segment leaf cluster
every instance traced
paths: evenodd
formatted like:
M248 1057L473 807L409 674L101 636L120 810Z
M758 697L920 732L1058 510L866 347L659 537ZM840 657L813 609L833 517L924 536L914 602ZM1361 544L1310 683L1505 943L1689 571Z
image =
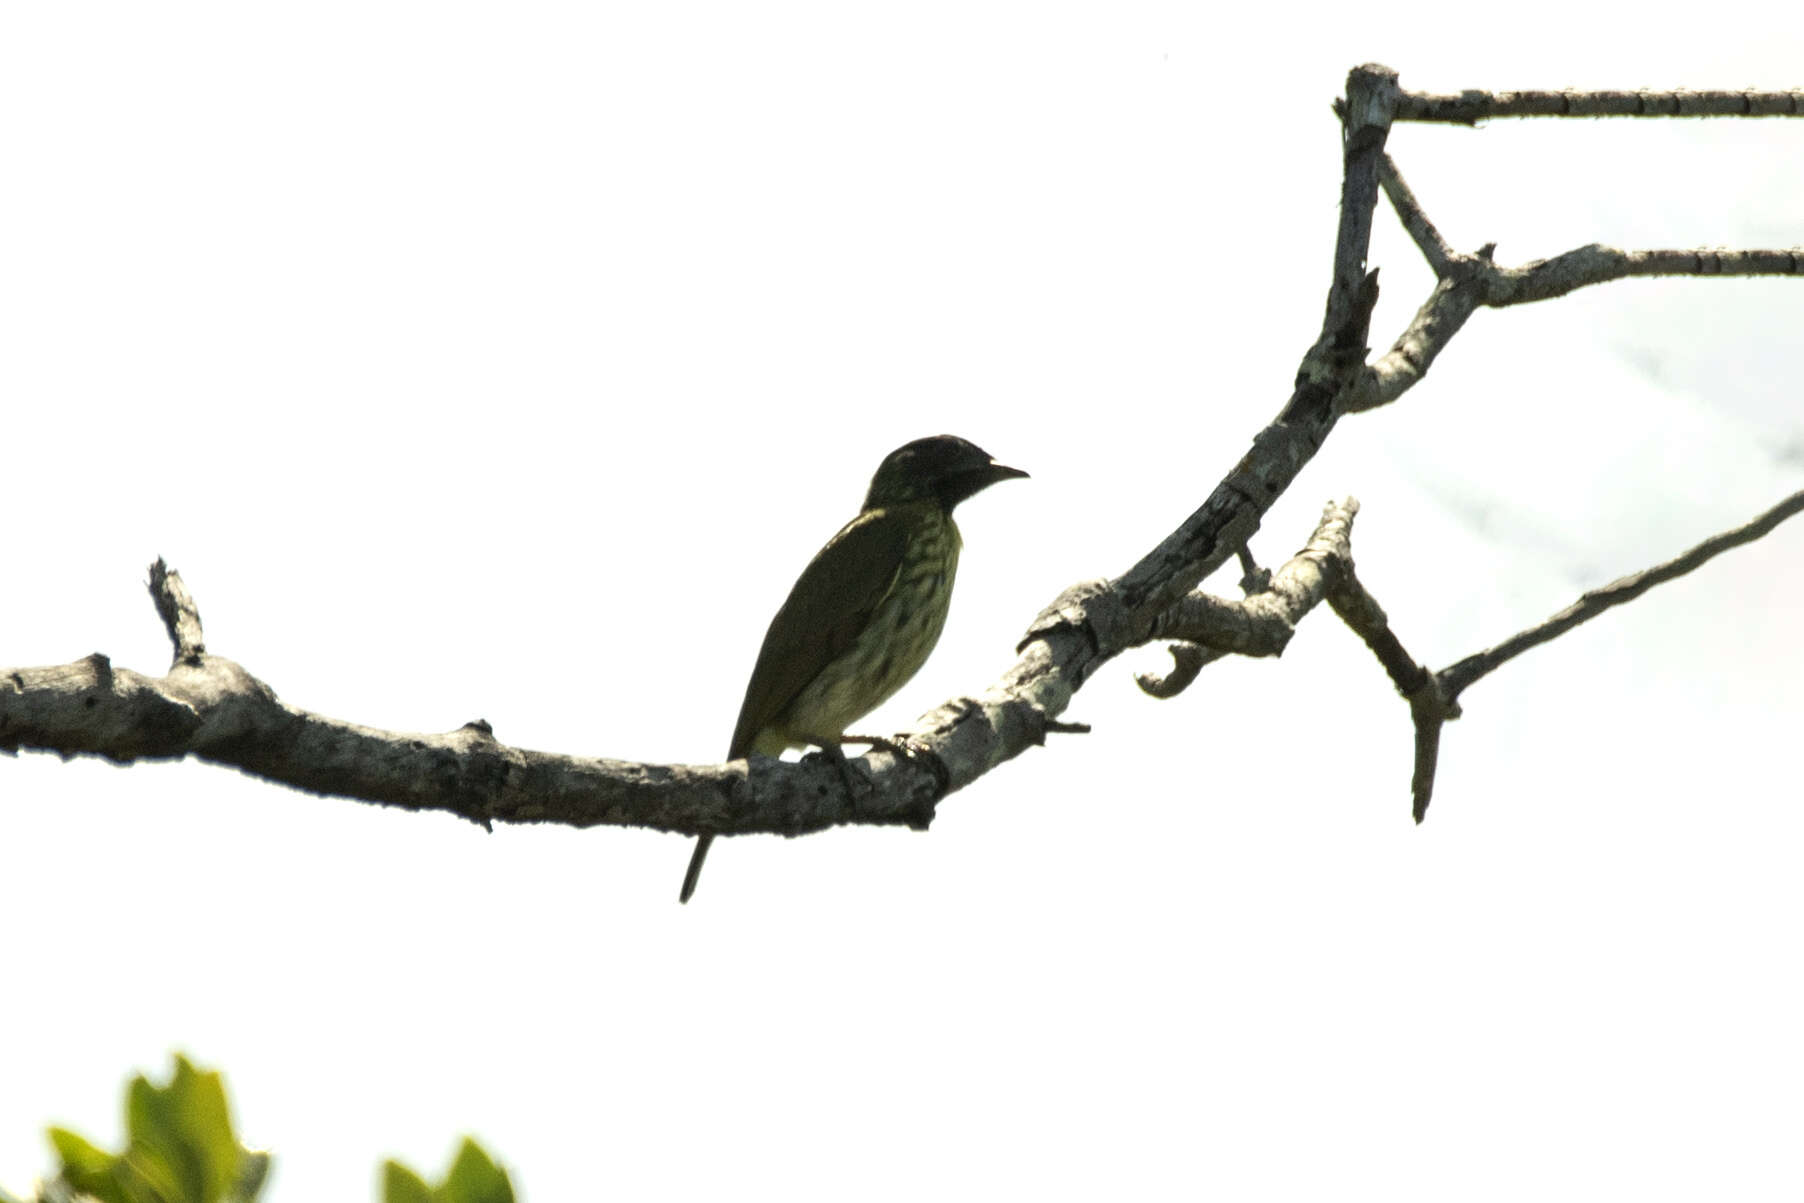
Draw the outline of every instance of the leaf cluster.
M59 1162L55 1176L39 1187L38 1203L255 1203L268 1180L272 1159L267 1152L248 1149L237 1138L222 1076L216 1071L199 1069L178 1053L170 1081L159 1086L140 1073L127 1084L125 1103L125 1147L117 1152L106 1151L70 1129L51 1126L47 1135ZM392 1159L383 1166L382 1203L516 1203L509 1175L472 1139L465 1137L444 1179L432 1184L408 1166ZM23 1203L1 1189L0 1203Z

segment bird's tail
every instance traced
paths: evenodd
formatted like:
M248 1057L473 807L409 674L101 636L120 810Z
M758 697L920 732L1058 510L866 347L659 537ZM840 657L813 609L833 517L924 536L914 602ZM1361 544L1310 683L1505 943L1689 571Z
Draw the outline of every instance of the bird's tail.
M682 885L679 901L686 904L694 893L708 850L714 838L711 833L698 836Z

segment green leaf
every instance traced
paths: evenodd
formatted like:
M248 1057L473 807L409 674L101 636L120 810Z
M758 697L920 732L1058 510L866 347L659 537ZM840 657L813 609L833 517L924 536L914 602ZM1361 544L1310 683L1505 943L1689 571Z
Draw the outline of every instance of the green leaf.
M516 1203L509 1177L473 1139L466 1137L439 1192L445 1203Z
M70 1130L52 1126L48 1131L48 1137L54 1151L61 1162L63 1175L70 1178L71 1172L87 1177L105 1174L111 1166L113 1156L98 1148L79 1135Z
M268 1155L247 1151L236 1141L223 1081L219 1073L199 1070L178 1054L169 1084L159 1087L140 1074L131 1079L126 1092L126 1148L118 1155L101 1150L70 1130L51 1128L50 1141L62 1163L61 1176L70 1186L105 1203L250 1203L260 1191L268 1173Z
M383 1203L435 1203L435 1193L418 1174L399 1162L391 1159L385 1162L383 1178Z
M466 1137L460 1146L445 1180L437 1186L430 1186L412 1170L392 1159L384 1164L384 1203L515 1203L515 1196L507 1173L473 1140Z
M167 1151L142 1142L133 1142L113 1161L112 1178L117 1185L122 1199L135 1203L215 1203L211 1199L189 1192L184 1185L184 1176L178 1163Z
M216 1072L200 1070L178 1054L170 1081L162 1087L137 1074L126 1089L126 1148L119 1154L108 1153L67 1128L49 1128L49 1140L61 1164L60 1183L44 1197L65 1198L71 1190L103 1203L254 1203L267 1181L271 1158L265 1153L247 1150L236 1140L222 1076ZM391 1160L383 1164L383 1203L516 1203L508 1173L473 1139L464 1138L442 1183L431 1185L404 1164ZM19 1203L2 1192L0 1203Z
M68 1129L53 1127L48 1130L49 1141L60 1162L59 1176L77 1191L107 1203L136 1203L116 1179L115 1173L118 1159Z
M246 1150L243 1154L239 1176L227 1198L233 1203L255 1203L267 1182L272 1160L267 1152Z
M165 1167L179 1193L169 1197L188 1203L217 1203L225 1198L239 1178L243 1151L235 1139L222 1079L218 1073L198 1071L184 1056L176 1055L173 1075L167 1087L156 1087L140 1074L129 1084L127 1105L128 1159L139 1153L149 1162ZM158 1171L159 1191L165 1174Z
M175 1077L167 1092L171 1104L177 1111L178 1130L185 1146L199 1159L203 1185L209 1199L225 1197L238 1182L246 1152L236 1137L222 1076L216 1071L198 1071L184 1058L177 1055Z

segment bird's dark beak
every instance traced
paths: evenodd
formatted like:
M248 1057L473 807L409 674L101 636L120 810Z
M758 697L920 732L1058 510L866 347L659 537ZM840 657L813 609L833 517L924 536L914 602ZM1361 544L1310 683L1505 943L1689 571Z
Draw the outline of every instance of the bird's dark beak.
M990 478L988 483L996 483L1006 479L1029 478L1029 474L1025 471L991 461L988 470Z
M992 460L988 464L974 468L963 474L957 485L957 490L960 495L967 498L995 484L1006 480L1028 478L1028 472L999 463Z
M938 490L942 504L949 509L992 485L1008 479L1026 478L1028 474L1024 471L992 461L986 464L974 466L944 480Z

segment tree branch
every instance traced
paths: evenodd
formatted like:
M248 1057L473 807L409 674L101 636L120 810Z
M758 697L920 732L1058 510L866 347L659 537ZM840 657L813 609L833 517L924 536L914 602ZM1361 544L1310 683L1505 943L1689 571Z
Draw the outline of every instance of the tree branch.
M1397 101L1396 121L1473 124L1486 119L1514 117L1804 117L1804 91L1722 90L1693 91L1684 89L1671 91L1638 90L1489 92L1470 90L1456 94L1402 93Z
M1656 586L1687 574L1724 552L1759 539L1788 518L1804 510L1804 490L1790 496L1746 524L1707 539L1677 557L1583 594L1576 602L1542 622L1485 651L1467 657L1437 674L1445 694L1455 700L1466 688L1524 652L1545 643L1616 606L1629 602Z
M1459 256L1445 240L1418 201L1391 157L1387 153L1381 166L1381 185L1394 210L1439 279L1444 279L1452 274ZM1481 250L1480 256L1488 258Z
M1677 560L1584 597L1577 606L1502 645L1433 675L1410 658L1354 572L1349 540L1356 502L1330 506L1309 545L1273 576L1258 570L1246 545L1269 508L1320 448L1342 415L1388 403L1413 385L1476 308L1548 299L1589 284L1636 275L1804 275L1804 255L1796 251L1620 251L1596 245L1518 268L1496 267L1489 246L1470 256L1451 250L1384 152L1392 119L1453 120L1535 113L1557 96L1562 114L1618 111L1614 93L1527 93L1425 97L1401 92L1395 71L1368 64L1349 73L1342 114L1344 159L1339 231L1321 333L1303 357L1288 401L1200 507L1122 577L1072 586L1036 617L1003 678L980 695L954 698L923 717L898 743L851 761L851 774L817 755L792 764L763 757L716 766L658 766L530 751L502 745L482 719L443 735L384 732L292 708L240 665L207 651L197 607L179 577L159 560L151 569L150 591L175 649L171 670L159 679L116 668L102 654L54 668L0 670L0 751L30 748L128 761L196 756L306 791L410 808L447 810L475 821L639 825L676 832L801 834L841 823L929 825L939 800L1054 733L1084 728L1057 719L1086 680L1118 653L1161 636L1179 638L1174 672L1141 685L1162 697L1179 692L1210 659L1225 653L1278 654L1300 618L1324 598L1373 650L1417 719L1415 813L1420 820L1431 795L1441 723L1458 716L1458 692L1516 654L1752 538L1804 506L1804 494ZM1368 367L1367 342L1378 282L1366 268L1372 219L1381 185L1437 275L1437 287L1394 347ZM1798 114L1800 93L1674 93L1672 113ZM1235 554L1242 560L1247 599L1231 604L1192 591ZM1635 93L1639 113L1655 116L1666 99Z
M1625 251L1595 243L1511 269L1493 263L1494 243L1468 255L1450 249L1387 154L1381 163L1381 180L1388 199L1438 278L1434 289L1390 350L1369 366L1345 403L1347 412L1363 412L1394 402L1424 377L1432 363L1479 306L1495 308L1555 298L1584 287L1630 277L1655 276L1804 276L1804 250L1663 250Z
M1335 612L1370 647L1396 688L1410 706L1415 733L1412 781L1412 812L1417 823L1422 822L1432 794L1438 759L1441 725L1460 716L1457 703L1445 695L1434 675L1407 653L1381 606L1358 580L1350 557L1328 598Z
M724 766L651 766L526 751L501 745L480 720L444 736L376 731L289 707L239 665L201 650L197 611L174 575L153 569L153 591L177 649L178 663L162 680L109 670L104 681L90 661L62 668L16 670L0 690L0 750L34 747L69 754L94 753L119 761L195 755L308 791L418 809L446 809L476 821L638 825L682 833L807 832L842 823L929 824L939 799L1070 725L1055 721L1084 681L1115 654L1145 641L1157 617L1245 544L1263 515L1325 440L1338 415L1337 401L1362 367L1376 282L1363 272L1389 111L1397 88L1395 72L1368 66L1349 75L1350 105L1340 239L1322 334L1310 351L1283 412L1194 514L1129 572L1102 587L1074 586L1043 611L1018 647L1018 660L997 684L979 696L954 698L923 717L903 741L903 753L879 748L852 762L871 786L854 794L838 771L815 756L794 764L758 757ZM149 724L134 724L134 706L161 717Z
M165 625L174 649L173 663L199 663L205 652L201 622L198 609L179 574L168 569L160 555L150 568L149 588L158 612Z
M1412 779L1412 812L1417 823L1422 823L1433 795L1442 725L1461 716L1460 697L1466 688L1524 652L1549 641L1616 606L1630 602L1654 586L1687 574L1721 553L1763 537L1785 519L1804 510L1804 491L1797 492L1743 526L1709 538L1680 556L1587 593L1563 611L1493 647L1432 674L1406 653L1391 629L1382 610L1355 577L1350 558L1329 599L1335 610L1370 646L1409 705L1415 732L1415 758Z
M1190 684L1202 666L1225 655L1281 656L1301 619L1327 596L1338 575L1351 570L1350 535L1359 503L1352 498L1328 505L1306 546L1245 599L1236 603L1200 591L1191 593L1155 620L1148 639L1176 638L1185 641L1171 648L1176 667L1168 675L1138 674L1135 680L1146 693L1159 698L1174 697Z
M846 797L835 770L821 762L790 765L765 759L722 766L658 766L530 751L501 745L481 719L443 735L382 731L312 713L282 703L270 688L229 658L200 653L177 662L162 679L116 668L100 653L63 667L10 669L0 676L0 750L45 749L64 755L94 754L119 763L193 756L299 789L417 810L445 810L477 822L556 822L572 826L639 825L668 830L772 831L795 835L845 822L925 825L938 790L915 779L896 790Z

